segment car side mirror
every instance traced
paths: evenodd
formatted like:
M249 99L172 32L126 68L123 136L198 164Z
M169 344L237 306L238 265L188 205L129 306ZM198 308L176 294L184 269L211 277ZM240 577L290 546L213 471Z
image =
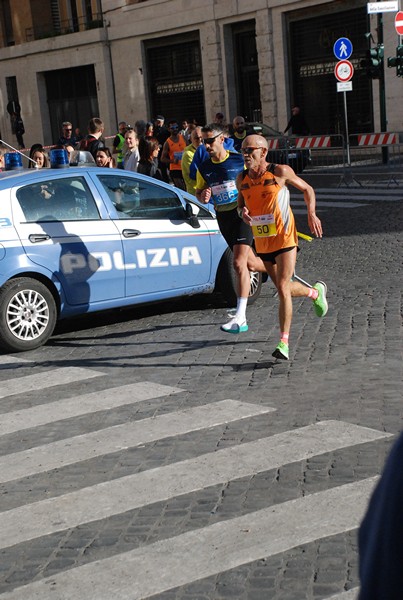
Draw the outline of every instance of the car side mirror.
M186 218L190 225L194 228L200 228L200 223L196 215L193 214L193 212L192 205L188 202L186 202L185 209Z

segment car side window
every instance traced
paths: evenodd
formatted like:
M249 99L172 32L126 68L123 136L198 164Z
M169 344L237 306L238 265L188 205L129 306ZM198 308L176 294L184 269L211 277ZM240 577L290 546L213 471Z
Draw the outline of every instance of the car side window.
M181 220L185 220L185 212L182 204L175 192L153 183L123 176L109 175L99 175L99 179L119 214L119 218L124 219L132 218L135 219L160 219Z
M24 186L17 190L16 196L27 222L38 222L96 220L100 219L98 208L85 180L83 177L68 177L61 179L45 180Z

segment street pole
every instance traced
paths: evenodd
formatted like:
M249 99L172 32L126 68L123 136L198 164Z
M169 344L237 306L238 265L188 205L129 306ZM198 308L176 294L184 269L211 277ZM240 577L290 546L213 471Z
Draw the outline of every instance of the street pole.
M385 85L385 79L384 60L382 59L379 82L379 96L380 114L380 118L381 132L387 132L386 100ZM379 45L384 43L383 30L383 14L381 11L377 16L377 40ZM382 147L382 160L383 164L388 164L388 147Z
M346 93L344 90L343 95L343 96L345 123L346 148L347 158L347 166L349 167L351 166L350 149L349 136L348 121L347 106L347 102Z

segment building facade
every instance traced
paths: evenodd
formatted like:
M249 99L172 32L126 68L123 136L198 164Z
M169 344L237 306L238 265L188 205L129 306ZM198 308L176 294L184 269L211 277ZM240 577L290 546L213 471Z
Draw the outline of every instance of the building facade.
M28 146L39 141L49 145L58 139L62 120L68 120L85 133L89 117L99 116L104 120L107 134L114 135L119 120L148 120L157 114L180 120L193 118L203 124L212 120L216 112L223 112L229 122L237 113L251 120L262 121L281 131L285 129L292 105L300 106L313 134L344 133L345 122L343 93L337 92L334 70L337 60L332 51L337 38L346 37L352 41L353 89L346 94L349 133L381 131L382 100L378 80L369 78L361 64L369 45L379 41L380 16L367 14L367 2L360 0L214 0L110 0L0 0L0 132L5 142L14 143L12 111L18 108L25 125L25 142ZM402 79L395 76L395 70L385 68L385 89L388 131L403 131L401 105ZM383 13L381 22L386 56L394 56L397 43L393 13Z

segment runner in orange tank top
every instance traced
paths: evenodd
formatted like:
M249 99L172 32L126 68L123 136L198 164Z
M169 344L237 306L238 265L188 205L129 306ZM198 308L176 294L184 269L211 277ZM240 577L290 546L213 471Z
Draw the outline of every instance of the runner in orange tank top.
M170 177L174 185L181 189L186 190L185 182L182 175L181 158L184 150L186 146L186 142L183 136L179 132L179 126L176 120L171 120L168 124L168 128L171 136L165 142L162 150L161 161L169 165Z
M307 297L312 298L316 315L323 318L328 309L326 297L327 285L319 280L313 287L308 287L297 281L291 281L294 274L298 245L298 241L294 217L290 205L290 199L287 185L291 185L303 192L308 212L308 225L311 233L317 237L322 237L322 224L315 211L316 201L313 188L296 174L289 165L276 165L267 163L268 144L264 137L257 135L250 135L242 142L242 149L246 170L237 176L238 200L238 210L240 215L252 228L257 253L262 258L267 271L278 291L279 301L280 341L272 355L276 358L289 360L289 335L292 318L292 297Z

